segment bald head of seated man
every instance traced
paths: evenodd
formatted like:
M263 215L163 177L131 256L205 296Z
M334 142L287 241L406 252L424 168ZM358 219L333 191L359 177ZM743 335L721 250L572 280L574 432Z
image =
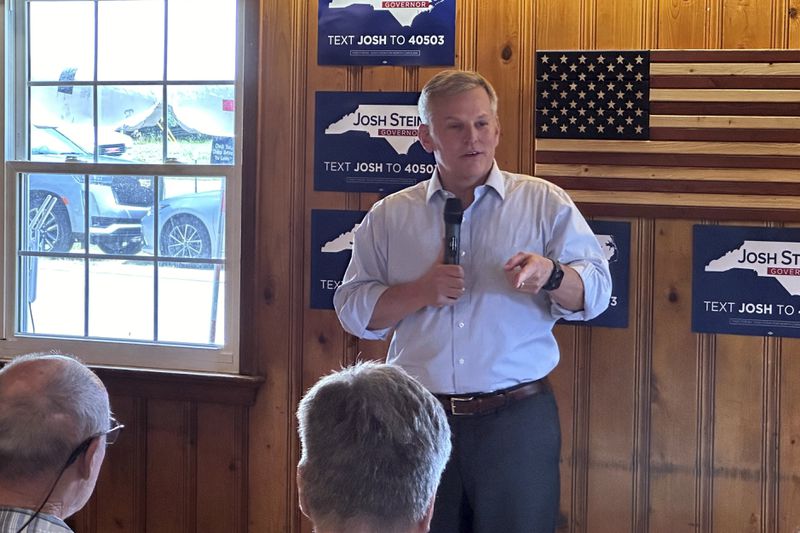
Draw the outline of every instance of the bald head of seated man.
M82 508L93 492L105 455L106 444L114 441L121 428L111 416L108 394L100 379L85 365L71 357L57 354L30 354L15 358L0 370L0 533L62 533L72 531L63 520Z

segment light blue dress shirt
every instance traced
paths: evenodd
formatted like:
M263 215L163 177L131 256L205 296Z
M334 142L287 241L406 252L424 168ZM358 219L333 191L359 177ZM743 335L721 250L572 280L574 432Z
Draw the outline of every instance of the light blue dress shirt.
M495 163L485 184L476 188L473 202L464 212L460 237L461 261L465 275L466 293L453 305L439 308L428 306L404 318L395 326L386 361L402 366L434 393L453 394L488 392L546 376L559 362L559 350L551 329L558 318L570 320L592 319L607 308L612 290L608 264L590 227L566 193L560 188L541 179L500 171ZM368 325L379 297L389 286L418 279L441 258L444 232L443 209L447 196L435 171L431 179L393 194L376 203L355 232L353 254L343 280L334 297L334 306L345 330L363 339L384 339L393 329L369 330ZM509 282L502 266L517 252L534 252L572 266L582 278L585 290L584 309L574 313L552 302L545 290L536 295L516 291Z

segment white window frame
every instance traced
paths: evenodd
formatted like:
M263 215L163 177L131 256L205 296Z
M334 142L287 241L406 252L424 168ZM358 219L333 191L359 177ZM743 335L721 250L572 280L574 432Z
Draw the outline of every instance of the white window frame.
M68 163L34 162L12 159L20 151L20 143L6 137L4 127L0 134L0 142L5 150L5 173L0 183L0 204L3 208L0 238L2 286L2 320L0 324L0 360L24 353L58 351L75 355L90 365L150 368L154 369L232 373L239 373L239 320L241 236L242 118L241 106L243 87L243 24L244 0L237 0L237 37L234 93L237 102L234 139L235 165L148 164ZM146 342L51 336L16 332L18 321L18 267L19 231L17 213L19 203L17 183L20 175L33 172L74 174L133 175L179 177L225 177L225 266L224 321L225 341L221 346L192 345L162 342ZM17 95L27 95L27 65L17 65L22 56L27 64L26 35L27 28L24 13L14 12L15 8L26 9L24 0L7 2L0 37L7 64L0 74L0 95L5 103L5 124L14 123L17 134L28 131L27 102L16 102ZM13 50L6 50L5 29L14 41ZM14 69L14 87L7 83L6 74ZM69 255L87 260L85 254ZM162 80L158 84L181 85ZM126 84L123 80L114 84Z

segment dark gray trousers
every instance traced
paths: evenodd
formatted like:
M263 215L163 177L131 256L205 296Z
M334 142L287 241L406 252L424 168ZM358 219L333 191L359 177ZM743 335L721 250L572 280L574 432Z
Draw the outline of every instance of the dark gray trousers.
M556 525L559 509L560 486L559 481L560 430L557 407L552 392L548 390L517 402L495 413L467 416L448 416L453 439L453 450L437 493L430 533L552 533Z

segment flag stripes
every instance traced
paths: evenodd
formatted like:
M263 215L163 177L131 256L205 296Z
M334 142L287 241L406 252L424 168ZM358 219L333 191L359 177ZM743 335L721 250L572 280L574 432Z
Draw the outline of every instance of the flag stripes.
M557 181L626 179L631 180L734 181L761 180L773 183L800 183L800 82L800 50L672 50L634 51L545 51L537 53L535 175Z

